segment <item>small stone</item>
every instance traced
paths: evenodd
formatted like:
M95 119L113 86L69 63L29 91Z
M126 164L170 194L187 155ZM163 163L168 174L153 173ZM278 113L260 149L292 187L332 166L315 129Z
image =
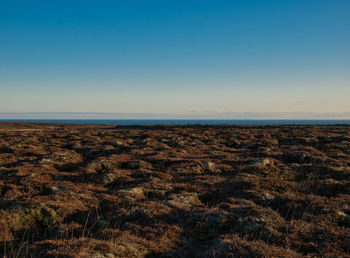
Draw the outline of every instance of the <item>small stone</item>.
M205 170L209 171L210 172L218 172L218 169L216 168L216 164L213 162L210 161L208 162L204 165Z
M51 162L51 160L46 158L40 158L42 159L38 160L38 164L46 164Z
M64 191L67 189L64 187L51 186L50 189L53 194Z
M106 185L111 183L115 181L116 180L116 176L113 172L109 172L103 175L102 176L102 181L103 185Z
M51 186L50 189L51 187L52 192L58 192L59 190L59 188L55 186Z
M124 147L125 145L126 144L118 140L117 140L113 142L113 145L116 147Z
M260 159L255 161L254 164L255 165L261 166L265 166L271 164L271 161L267 158L263 158L265 159Z
M337 213L338 221L339 225L347 227L350 227L350 215L347 214L341 211L338 211Z
M70 148L71 146L71 149L76 150L81 148L81 145L78 143L75 143L71 144Z
M291 166L291 168L295 169L295 170L299 168L301 166L299 164L293 163Z
M267 192L263 192L263 196L264 200L268 201L272 201L270 200L274 199L274 196L271 194Z
M271 201L276 197L268 192L263 192L262 195L262 199L263 205L267 205L271 203Z
M36 176L36 173L31 173L26 176L24 177L31 178L32 178Z

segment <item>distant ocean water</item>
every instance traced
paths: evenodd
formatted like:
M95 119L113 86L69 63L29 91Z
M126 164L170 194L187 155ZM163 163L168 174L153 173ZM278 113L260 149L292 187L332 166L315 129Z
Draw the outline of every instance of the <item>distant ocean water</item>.
M217 120L213 119L207 120L177 120L173 119L169 120L163 119L106 119L108 120L100 119L0 119L0 122L22 122L45 123L56 123L79 124L94 124L117 125L189 125L193 124L210 125L218 125L222 124L237 125L350 125L350 120Z

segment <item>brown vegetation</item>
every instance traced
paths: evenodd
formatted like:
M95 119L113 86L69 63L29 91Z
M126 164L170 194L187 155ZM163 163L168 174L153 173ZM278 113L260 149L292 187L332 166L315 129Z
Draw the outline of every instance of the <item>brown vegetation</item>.
M350 257L350 126L250 126L167 126L117 127L98 125L68 125L0 123L0 254L12 257L24 256L43 257L298 257L303 256Z

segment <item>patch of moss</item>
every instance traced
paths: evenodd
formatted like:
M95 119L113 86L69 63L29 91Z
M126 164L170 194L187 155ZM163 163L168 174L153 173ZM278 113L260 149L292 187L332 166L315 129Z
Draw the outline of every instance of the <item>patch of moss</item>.
M57 225L63 221L63 217L57 212L53 209L44 205L38 205L40 206L25 209L23 215L18 218L18 224L25 228L29 228L37 226L46 227Z

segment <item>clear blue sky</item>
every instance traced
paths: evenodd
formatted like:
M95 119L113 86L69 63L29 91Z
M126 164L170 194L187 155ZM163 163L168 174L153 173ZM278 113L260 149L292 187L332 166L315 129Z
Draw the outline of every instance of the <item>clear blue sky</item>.
M271 113L303 115L308 114L333 114L339 117L350 116L350 0L270 0L210 1L202 0L118 1L88 0L32 1L2 0L0 4L0 112L115 112L138 113L196 114L237 114L248 112L259 114Z

